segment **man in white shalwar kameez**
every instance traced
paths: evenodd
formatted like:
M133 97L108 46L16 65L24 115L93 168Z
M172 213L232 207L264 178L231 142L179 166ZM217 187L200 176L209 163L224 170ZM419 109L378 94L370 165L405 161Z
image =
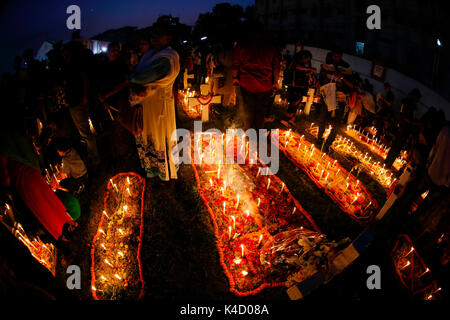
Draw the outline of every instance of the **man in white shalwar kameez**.
M141 164L149 178L157 176L166 181L177 178L177 171L171 149L176 145L177 141L172 139L172 133L176 130L175 109L175 103L173 93L173 85L180 70L179 57L176 51L169 47L172 36L168 28L158 25L153 30L151 41L152 49L144 54L135 69L129 80L130 83L145 86L144 94L131 95L130 100L131 104L141 103L143 110L143 129L141 134L135 137Z

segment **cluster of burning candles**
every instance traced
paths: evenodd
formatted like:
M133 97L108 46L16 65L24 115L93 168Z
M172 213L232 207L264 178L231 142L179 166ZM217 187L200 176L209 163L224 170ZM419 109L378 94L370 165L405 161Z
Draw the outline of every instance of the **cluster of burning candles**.
M366 172L370 175L382 186L388 190L397 179L390 170L385 167L385 164L383 164L379 161L375 161L368 153L364 153L359 150L353 143L350 139L341 136L337 136L332 146L335 151L343 155L348 156L355 157L362 166Z
M134 250L130 250L129 246L131 237L140 226L136 226L133 219L123 220L126 218L135 218L140 213L131 209L131 203L139 201L139 184L132 180L134 177L130 175L120 175L109 180L108 188L109 193L102 219L92 244L96 256L101 258L95 265L93 260L93 283L91 288L95 298L97 292L105 293L114 291L119 285L123 288L127 286L129 279L133 273L130 266L130 261L134 261L137 258L132 256Z
M44 243L39 237L35 237L32 239L27 235L24 229L20 223L16 222L12 226L7 224L4 218L0 216L0 220L5 227L10 230L10 231L20 242L26 246L34 258L44 266L55 276L56 262L56 250L53 244L49 243ZM12 208L6 202L5 207L4 216L11 213Z
M369 194L356 178L349 172L339 165L336 160L329 157L323 152L318 149L311 143L304 139L304 135L300 136L297 132L287 131L280 131L279 141L282 148L294 158L296 162L300 163L312 179L326 190L327 190L339 197L338 193L346 194L348 201L345 197L341 197L344 204L341 204L341 208L353 215L360 210L362 215L374 204Z
M240 172L233 169L233 165L225 165L223 160L218 159L218 150L222 148L228 150L229 143L234 143L233 151L251 167L256 165L257 154L255 152L254 157L250 157L249 143L245 141L244 136L238 137L234 134L213 135L205 132L200 134L193 139L194 150L202 168L202 178L205 183L204 187L215 193L214 197L222 196L223 200L216 213L221 215L226 224L221 226L223 232L219 232L219 238L236 251L233 255L232 263L234 264L233 270L238 273L240 277L247 277L251 271L246 267L247 252L248 248L241 240L246 237L246 232L242 227L256 226L257 230L254 237L254 247L260 248L264 239L268 237L262 227L256 222L264 195L253 195L251 190L240 190L241 193L235 192L235 184L240 183L233 177L231 172ZM255 179L266 179L263 183L265 189L271 196L275 192L282 193L287 190L284 184L269 175L265 175L266 167L253 168L256 173ZM292 209L292 214L296 213L297 209L294 205ZM202 137L210 135L205 142Z
M361 128L357 129L355 125L348 125L346 128L346 134L354 138L363 144L369 147L371 151L378 155L384 159L385 159L388 153L390 148L381 143L379 139L376 137L376 133L371 135Z
M179 90L179 94L181 98L182 104L183 109L189 117L189 118L193 119L200 118L201 116L201 111L202 105L200 104L193 106L189 106L189 98L196 97L197 95L196 91L192 90L189 88L186 90Z
M357 148L351 139L342 137L341 135L337 135L332 147L335 151L345 156L351 156L357 159L360 164L362 164L366 172L385 188L389 189L396 180L391 170L387 169L385 165L373 158L368 153L364 153ZM397 157L392 166L398 171L406 164L407 151L402 151L399 157ZM316 137L318 136L318 126L314 126L313 122L307 132L308 132ZM324 131L324 138L328 137L332 127L330 126ZM371 128L372 132L376 135L376 128ZM366 136L367 141L371 139ZM385 159L385 155L381 157Z
M393 251L394 255L393 257L396 269L404 284L415 293L416 292L424 292L424 300L431 300L435 298L435 294L442 290L439 286L438 289L435 282L430 280L432 276L431 271L425 264L410 240L406 235L401 235L399 240L402 246L396 246ZM418 282L425 283L431 282L431 285L425 286L424 285L418 286Z
M52 189L53 191L59 188L59 183L64 177L63 171L62 168L62 164L60 165L56 164L54 165L50 164L48 168L45 169L45 179L47 183Z

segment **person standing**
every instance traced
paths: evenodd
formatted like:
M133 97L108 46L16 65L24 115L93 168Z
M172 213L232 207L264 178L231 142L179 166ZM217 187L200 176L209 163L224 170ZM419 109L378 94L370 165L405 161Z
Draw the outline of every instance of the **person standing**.
M342 59L343 53L341 49L336 48L328 54L325 63L321 65L321 69L319 78L320 90L322 97L319 107L319 120L318 143L319 148L323 146L322 151L327 152L332 144L337 134L339 124L341 124L345 109L346 98L353 86L350 80L353 74L349 64ZM325 142L324 132L329 123L332 125L331 131ZM327 90L331 88L333 90Z
M180 71L179 54L169 46L174 34L170 25L160 23L153 26L151 41L152 49L146 52L142 57L134 72L130 75L129 83L142 89L133 91L130 98L130 105L142 104L143 111L143 132L135 137L138 151L142 166L149 178L159 176L161 180L166 181L177 178L177 170L172 153L172 149L177 142L173 135L176 129L175 106L173 91L173 85Z
M243 128L245 130L252 128L256 130L263 128L264 122L264 117L268 118L274 95L278 87L278 81L280 70L280 53L273 47L263 42L262 27L256 23L249 25L249 30L246 42L235 46L233 54L233 64L232 68L233 80L233 84L239 87L243 102L244 121Z
M88 71L89 65L88 56L86 56L85 49L81 43L73 41L65 45L63 52L65 64L64 65L64 75L66 83L66 98L69 105L69 110L73 121L81 137L86 141L88 154L88 160L92 166L97 166L100 162L97 146L96 139L89 126L89 104L88 106L89 82Z
M302 50L295 54L292 61L286 71L286 80L288 80L288 97L289 107L286 112L285 115L291 123L295 120L295 116L304 96L306 96L309 88L314 86L316 81L316 69L312 67L311 63L312 55L310 51L306 50Z

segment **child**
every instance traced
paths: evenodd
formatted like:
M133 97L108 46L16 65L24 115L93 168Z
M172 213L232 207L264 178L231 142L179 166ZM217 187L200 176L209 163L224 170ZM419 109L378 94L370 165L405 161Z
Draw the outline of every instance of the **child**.
M72 185L71 190L74 194L78 194L82 191L87 180L88 176L87 170L85 164L75 149L71 147L69 143L65 140L62 139L55 142L58 154L62 157L62 169L63 173L67 178L63 180L69 179L71 181L66 181L68 185Z

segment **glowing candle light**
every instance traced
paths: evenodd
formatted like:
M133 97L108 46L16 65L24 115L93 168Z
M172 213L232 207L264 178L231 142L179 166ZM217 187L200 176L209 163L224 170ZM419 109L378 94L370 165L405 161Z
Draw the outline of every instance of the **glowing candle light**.
M294 206L292 213L293 214L296 212L297 208L295 207Z
M239 193L238 195L237 193L237 200L236 205L236 209L239 207L240 197Z
M232 228L230 225L228 228L229 237L231 240L231 236Z
M130 182L129 177L127 177L127 183L129 186Z
M257 205L259 207L261 200L262 199L258 198Z
M103 211L103 213L108 219L109 217L106 212L107 211Z
M419 279L421 277L430 271L429 268L426 268L426 269L423 273L419 275Z
M120 250L118 253L119 256L124 257L124 255Z
M230 216L233 221L233 229L235 229L235 224L236 220L234 216L232 215Z
M241 272L243 276L249 275L248 274L248 272L244 270Z
M261 168L258 168L257 176L255 177L258 177L260 173Z
M267 189L268 191L270 184L271 180L269 179L271 178L268 178Z
M105 278L102 274L100 277L103 281L107 281L106 276Z
M99 232L103 234L105 234L104 230L100 229L99 228Z
M406 253L405 257L411 253L415 250L414 247L411 247L411 248L407 254Z
M105 251L106 249L106 248L104 244L102 242L101 246Z
M226 206L225 200L223 203L223 214L225 214Z
M241 256L244 257L245 253L245 246L242 244L240 245L241 249Z
M220 178L221 163L221 162L219 159L218 170L217 177Z
M240 264L242 260L240 258L236 258L232 261L236 264Z
M128 206L126 205L123 206L123 211L126 213L128 209Z
M127 192L130 197L131 195L131 193L128 187L127 188Z
M125 234L124 233L122 229L120 227L118 230L121 235Z
M106 259L104 259L104 262L110 266L113 267L113 265Z
M213 188L213 183L211 178L209 180L211 188L212 186Z
M366 206L364 210L366 210L371 206L372 202L370 201L368 205Z
M285 186L285 184L283 181L280 192L282 192Z
M250 211L248 210L246 210L245 213L248 218L250 214Z
M261 234L258 241L258 246L259 246L263 238L263 234Z
M399 270L404 270L406 268L411 264L410 261L406 261L408 262Z
M117 274L113 275L119 280L121 280L121 277Z

